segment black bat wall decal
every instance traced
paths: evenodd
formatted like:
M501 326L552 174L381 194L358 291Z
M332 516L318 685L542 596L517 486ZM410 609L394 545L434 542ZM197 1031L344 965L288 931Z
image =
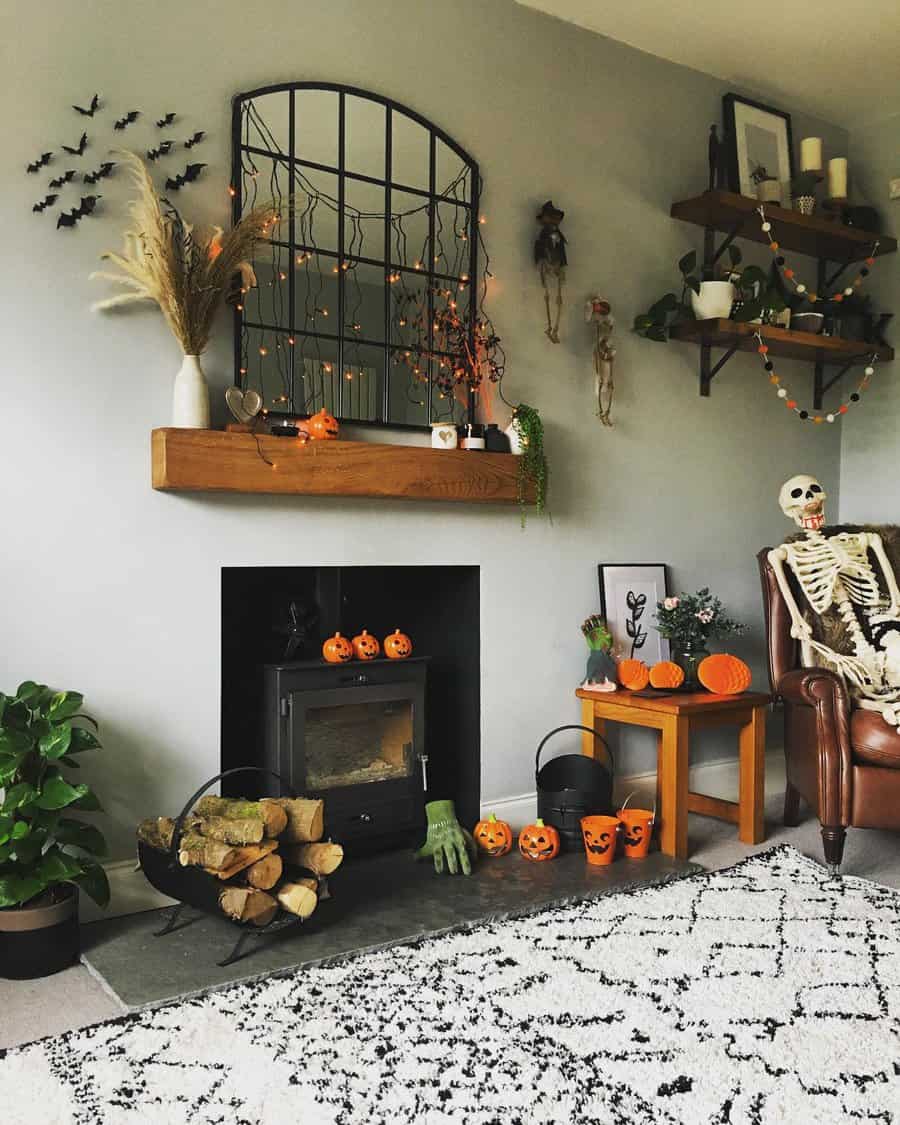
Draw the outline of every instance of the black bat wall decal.
M208 165L201 163L188 164L183 173L167 179L165 186L167 190L179 190L184 184L193 182L198 179L202 170Z
M79 156L83 154L87 146L87 142L88 138L86 132L83 132L77 147L72 147L65 145L62 146L63 150L70 155L75 155Z
M176 117L176 113L172 112L169 112L155 122L158 128L165 128L171 125L174 121Z
M80 205L68 212L63 212L59 215L57 223L57 230L61 227L75 227L80 220L85 216L92 215L100 196L89 195L81 198Z
M189 138L184 142L184 146L186 149L190 149L202 141L205 136L205 131L197 131Z
M124 116L114 122L114 129L118 131L122 131L137 120L140 115L140 111L130 111Z
M83 116L93 117L99 106L99 95L95 93L90 104L90 108L86 109L78 105L74 105L71 107Z
M47 165L51 160L53 156L53 152L46 152L41 154L38 160L27 165L27 173L35 173L41 168Z
M161 141L158 147L147 150L147 158L151 161L155 161L161 157L169 154L174 144L171 140Z
M76 174L74 168L66 171L63 175L50 181L48 186L51 188L59 188L72 181Z
M99 168L92 172L83 174L83 183L93 185L101 179L109 177L116 166L116 162L104 162Z
M40 213L44 211L48 207L52 206L59 196L55 194L47 194L44 199L35 203L32 208L33 212Z

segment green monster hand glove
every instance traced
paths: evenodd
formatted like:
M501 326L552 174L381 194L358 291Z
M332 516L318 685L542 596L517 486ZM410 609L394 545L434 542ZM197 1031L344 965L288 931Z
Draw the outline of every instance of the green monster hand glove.
M463 874L470 875L472 868L471 859L475 858L477 850L471 834L459 825L457 820L453 800L440 800L426 803L427 831L425 844L416 852L416 859L433 857L436 874L442 874L446 866L451 874L457 874L461 868Z

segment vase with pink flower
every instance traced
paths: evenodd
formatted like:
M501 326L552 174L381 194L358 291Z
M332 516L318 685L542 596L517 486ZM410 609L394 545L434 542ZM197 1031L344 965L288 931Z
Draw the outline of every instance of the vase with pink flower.
M699 665L709 654L707 641L743 633L745 626L727 616L719 598L711 594L707 587L695 593L668 597L657 604L657 628L661 636L670 640L673 660L685 673L684 690L701 690L697 672Z

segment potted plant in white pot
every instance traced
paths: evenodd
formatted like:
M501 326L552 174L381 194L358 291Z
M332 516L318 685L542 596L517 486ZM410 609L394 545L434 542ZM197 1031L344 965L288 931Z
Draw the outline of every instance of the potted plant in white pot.
M83 699L78 692L57 692L33 681L24 681L11 697L0 692L0 786L4 792L0 813L0 976L20 980L48 975L75 963L79 958L78 893L81 888L102 907L109 902L108 880L96 857L106 854L105 840L97 828L72 816L71 812L100 810L99 800L87 784L69 782L64 771L78 768L77 754L101 746L88 724L96 728L95 722L81 711Z

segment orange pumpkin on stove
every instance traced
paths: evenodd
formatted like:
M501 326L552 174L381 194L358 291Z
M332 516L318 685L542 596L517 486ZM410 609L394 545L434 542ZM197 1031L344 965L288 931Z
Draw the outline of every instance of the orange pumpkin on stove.
M367 630L363 629L361 633L353 638L352 645L353 653L358 660L365 661L374 659L378 657L381 650L379 641L371 634Z
M680 687L684 681L685 677L683 669L673 661L660 661L651 668L649 674L649 682L651 687L658 689L674 689Z
M335 417L323 408L308 420L306 428L312 440L320 440L337 439L339 432L339 426Z
M351 661L353 654L351 643L337 631L335 634L324 642L322 652L325 661L331 663L342 663Z
M398 628L391 634L386 637L383 644L385 656L391 659L404 659L410 656L413 650L411 639Z
M701 684L711 692L726 695L739 694L747 690L750 685L752 677L751 671L747 664L738 658L729 654L719 653L706 657L698 666L697 674Z
M498 819L493 812L488 818L477 823L473 834L478 848L488 855L494 857L506 855L512 850L513 836L510 825L506 822Z
M617 671L619 683L628 690L641 690L647 687L650 677L649 670L644 662L636 659L625 659L619 662Z
M538 818L534 823L525 827L519 835L519 851L525 858L537 862L542 862L555 858L560 852L560 839L558 831L554 827L546 825L542 819Z

